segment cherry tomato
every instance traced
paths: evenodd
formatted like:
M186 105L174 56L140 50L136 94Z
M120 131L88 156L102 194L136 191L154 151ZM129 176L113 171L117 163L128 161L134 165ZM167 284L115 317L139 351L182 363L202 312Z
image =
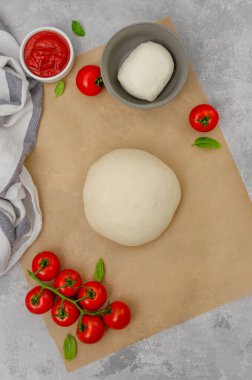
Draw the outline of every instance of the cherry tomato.
M131 319L131 313L129 308L124 302L118 301L114 301L116 302L111 303L104 314L103 315L103 319L105 324L112 329L122 329L126 327L129 323Z
M60 326L66 327L72 325L78 318L80 313L78 309L74 304L67 300L63 300L63 302L60 298L53 306L51 310L51 315L54 322Z
M42 314L48 311L52 308L55 296L53 292L47 289L43 289L41 286L37 286L29 291L26 296L25 300L25 304L27 308L31 313L38 314Z
M72 269L65 269L59 273L54 282L54 287L57 288L60 293L68 297L71 297L75 295L78 291L82 284L82 280L80 274L76 271Z
M101 318L98 316L96 316L85 315L81 318L81 322L78 324L76 333L79 340L84 343L89 344L95 343L99 341L103 336L105 331L105 327L103 323Z
M36 276L43 281L49 281L55 278L59 272L60 267L60 263L58 258L53 252L45 251L44 252L38 253L34 258L32 262L32 272L37 273Z
M85 297L88 297L79 302L82 307L87 310L92 311L96 310L103 306L105 302L107 297L107 293L105 287L99 282L94 281L90 281L90 282L85 283L78 293L78 299Z
M101 77L101 72L99 67L94 65L88 65L83 67L82 67L79 71L76 77L76 85L80 92L88 96L94 96L98 94L102 91L102 89L104 86L103 81Z
M189 116L189 121L192 127L193 128L198 131L203 132L208 132L215 128L217 124L219 119L219 115L216 109L211 106L212 105L204 104L200 104L192 109Z

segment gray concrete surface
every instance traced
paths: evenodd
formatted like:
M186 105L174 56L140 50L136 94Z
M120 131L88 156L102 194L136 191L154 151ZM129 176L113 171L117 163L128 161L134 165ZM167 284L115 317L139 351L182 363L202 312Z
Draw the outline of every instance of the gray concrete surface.
M87 33L86 37L82 39L72 36L77 52L86 51L106 41L118 29L133 22L158 19L170 15L176 25L210 103L217 106L221 116L222 129L251 198L252 198L252 111L251 107L252 91L252 67L251 63L252 43L252 2L248 0L117 0L0 0L0 16L20 41L30 29L44 25L55 25L70 33L70 23L72 19L79 19L85 26ZM23 299L28 288L20 269L18 265L0 281L0 380L52 380L113 380L117 379L124 380L132 379L153 380L171 379L184 380L227 380L252 379L252 301L251 296L239 300L140 342L122 351L79 370L69 374L65 370L58 351L49 335L41 318L30 315L24 308Z

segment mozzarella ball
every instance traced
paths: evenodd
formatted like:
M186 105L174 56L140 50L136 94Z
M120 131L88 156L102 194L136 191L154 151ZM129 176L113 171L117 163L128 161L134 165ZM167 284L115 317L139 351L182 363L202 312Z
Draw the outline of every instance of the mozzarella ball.
M118 79L121 85L128 93L137 98L149 101L154 101L169 81L170 80L174 70L174 61L169 51L161 45L157 43L149 41L149 42L142 43L135 48L124 61L119 69L118 75Z

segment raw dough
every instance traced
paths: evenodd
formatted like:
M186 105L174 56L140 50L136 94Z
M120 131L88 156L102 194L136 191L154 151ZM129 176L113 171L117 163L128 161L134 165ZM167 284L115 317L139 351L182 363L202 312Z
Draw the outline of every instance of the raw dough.
M149 42L142 43L135 48L126 59L121 66L118 73L118 79L123 88L130 94L137 98L149 101L155 100L171 78L174 70L174 61L169 51L160 44L149 41Z
M153 155L141 150L129 149L117 149L106 154L96 161L90 168L87 175L83 191L84 209L87 220L93 229L100 234L120 244L128 246L138 246L149 242L157 238L167 227L170 223L178 205L181 197L181 192L179 182L174 172L163 162Z

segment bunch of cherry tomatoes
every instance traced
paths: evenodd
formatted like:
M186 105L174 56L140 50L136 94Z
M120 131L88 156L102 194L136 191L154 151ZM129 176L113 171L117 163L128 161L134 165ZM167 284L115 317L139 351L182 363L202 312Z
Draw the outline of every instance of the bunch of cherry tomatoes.
M59 326L67 327L79 320L77 325L76 334L78 338L81 342L89 344L98 342L104 335L106 326L112 329L123 329L129 324L131 317L131 313L129 308L123 301L116 301L108 304L104 307L107 297L107 293L106 289L102 283L98 281L90 281L83 284L80 274L76 271L72 269L65 269L60 272L60 263L58 258L53 252L45 251L36 255L32 263L32 272L28 272L29 276L40 284L27 293L25 300L26 307L31 313L38 314L47 313L50 309L52 320ZM54 281L52 287L45 282Z

